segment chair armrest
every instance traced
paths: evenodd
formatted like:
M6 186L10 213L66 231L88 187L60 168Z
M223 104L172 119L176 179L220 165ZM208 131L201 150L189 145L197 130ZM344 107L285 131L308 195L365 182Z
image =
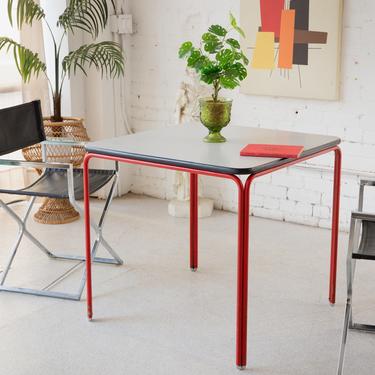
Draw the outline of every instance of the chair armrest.
M80 146L84 147L87 142L81 141L75 141L70 139L64 138L57 138L53 139L48 139L40 143L43 145L47 145L64 146L68 147L71 146Z
M54 163L48 162L37 162L21 160L16 160L0 159L0 165L13 166L17 166L35 168L42 168L40 169L48 168L73 169L73 164L66 163L52 162Z
M362 220L366 221L370 221L375 222L375 214L362 212L357 211L353 211L351 215L352 219Z
M375 186L375 180L361 179L360 181L360 185L363 186Z

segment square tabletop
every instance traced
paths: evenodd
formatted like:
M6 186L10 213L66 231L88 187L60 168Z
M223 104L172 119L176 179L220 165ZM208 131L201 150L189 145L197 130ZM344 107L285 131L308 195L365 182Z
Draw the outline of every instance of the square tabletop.
M203 143L203 137L207 134L207 130L202 126L185 124L167 127L94 142L86 143L86 150L91 153L169 165L234 175L248 175L287 163L291 159L286 159L240 156L240 150L249 143L256 144L296 145L305 146L301 157L305 157L340 144L340 139L333 136L310 134L286 131L236 126L231 125L223 129L222 133L228 141L224 143Z

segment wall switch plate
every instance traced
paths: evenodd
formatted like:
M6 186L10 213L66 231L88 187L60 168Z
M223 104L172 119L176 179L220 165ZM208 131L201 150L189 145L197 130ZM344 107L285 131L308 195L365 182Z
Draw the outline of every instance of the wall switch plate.
M123 14L119 15L114 15L110 16L110 28L111 32L121 34L133 34L133 22L132 15L130 14Z

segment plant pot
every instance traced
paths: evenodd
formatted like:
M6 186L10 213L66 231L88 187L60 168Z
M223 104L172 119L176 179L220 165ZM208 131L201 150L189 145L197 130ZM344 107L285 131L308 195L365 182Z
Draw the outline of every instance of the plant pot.
M82 164L85 154L85 150L83 146L66 146L58 144L59 138L80 142L89 140L86 130L83 123L83 118L65 117L62 122L51 122L50 118L44 118L44 128L47 140L55 140L56 144L46 146L46 157L49 162L57 162L72 163L74 167L78 167ZM46 198L39 210L35 213L34 218L37 222L45 224L62 224L71 222L79 219L79 214L70 203L68 199L58 199ZM38 162L42 161L42 149L40 143L32 146L27 147L22 150L25 160ZM40 175L42 171L37 170Z
M210 97L207 98L202 98L199 100L200 104L200 119L203 125L209 130L209 134L203 139L205 142L212 143L221 143L226 141L225 137L222 136L220 132L223 128L229 124L231 117L232 99L219 98L218 101L215 101Z

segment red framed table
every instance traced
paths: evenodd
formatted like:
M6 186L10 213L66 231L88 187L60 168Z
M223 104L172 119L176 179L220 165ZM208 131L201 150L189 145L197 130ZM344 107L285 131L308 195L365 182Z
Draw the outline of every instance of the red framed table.
M341 166L341 152L339 147L340 139L336 137L256 128L231 126L226 131L227 142L222 144L207 144L202 141L205 131L203 127L186 126L182 127L170 127L86 144L87 153L84 160L84 192L87 292L87 312L89 320L93 319L90 223L90 213L88 188L89 184L88 170L90 159L100 159L186 172L190 174L190 267L194 272L198 267L198 175L212 176L232 180L238 188L237 284L236 363L239 369L245 369L247 361L247 331L249 243L250 192L254 179L325 154L334 153L334 175L330 263L329 300L331 304L335 304L339 218ZM244 157L239 155L241 149L248 143L303 145L304 151L299 159L283 159ZM247 176L245 182L240 178L241 174Z

